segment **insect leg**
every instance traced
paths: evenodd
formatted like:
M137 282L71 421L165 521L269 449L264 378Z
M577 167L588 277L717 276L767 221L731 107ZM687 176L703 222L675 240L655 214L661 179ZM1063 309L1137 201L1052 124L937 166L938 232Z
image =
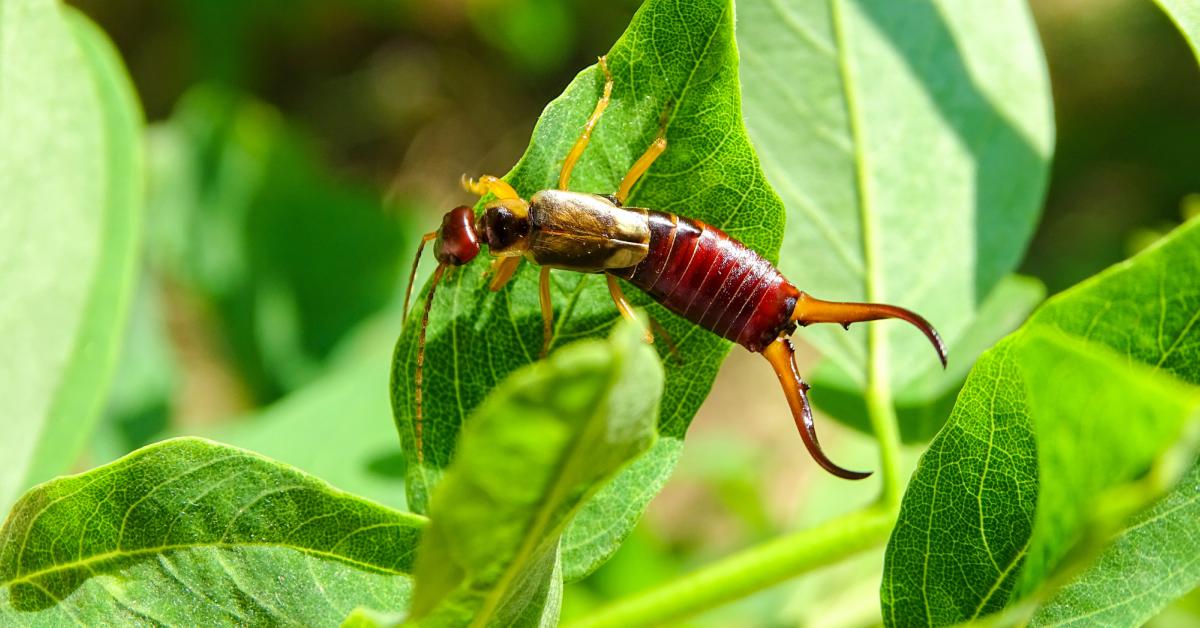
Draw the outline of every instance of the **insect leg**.
M612 275L606 275L608 285L610 293L618 309L624 318L628 320L638 322L631 307L620 286L616 277ZM645 330L645 339L647 343L654 343L654 337L650 329Z
M551 299L550 284L550 268L544 265L541 269L539 283L539 297L543 321L543 345L541 350L540 357L545 357L548 353L553 337L553 307Z
M469 178L464 174L461 179L461 183L464 189L470 193L481 196L492 193L499 199L520 199L519 194L506 182L492 175L483 175L477 180Z
M624 177L615 195L619 204L623 205L633 187L644 173L648 170L656 159L666 150L667 141L660 129L660 134L633 165Z
M613 86L613 79L607 65L606 58L602 55L599 59L599 65L605 75L605 81L602 97L598 100L593 112L587 121L582 132L565 159L559 178L559 189L564 190L568 189L568 185L573 168L587 146L594 128L610 99Z
M656 335L664 340L671 355L681 365L685 363L684 359L678 350L678 348L665 328L652 317L649 317L650 332L649 332L651 339Z
M511 257L496 258L493 263L492 270L493 275L489 285L489 289L494 292L503 288L514 275L522 259L520 256L509 256Z
M796 365L793 348L789 339L782 335L765 348L762 353L771 365L783 389L799 432L810 454L820 466L837 477L848 479L862 479L870 476L871 472L850 471L835 464L825 455L817 439L811 407L807 395L809 385L800 377Z

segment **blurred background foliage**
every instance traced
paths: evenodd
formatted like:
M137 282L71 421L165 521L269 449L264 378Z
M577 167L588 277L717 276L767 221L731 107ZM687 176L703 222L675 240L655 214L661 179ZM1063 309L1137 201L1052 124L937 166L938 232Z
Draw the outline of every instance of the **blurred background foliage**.
M82 468L94 466L168 434L204 433L296 465L344 488L402 508L404 463L389 413L387 379L407 264L416 241L442 211L467 200L457 185L459 174L504 173L518 159L542 107L621 33L638 4L635 0L350 0L335 3L312 0L72 0L114 39L130 70L149 120L147 229L143 276L105 421ZM1200 137L1200 78L1193 55L1167 18L1148 0L1031 0L1051 72L1059 137L1043 219L1021 270L1057 292L1146 246L1186 218L1200 214L1200 177L1195 156ZM693 425L682 463L633 536L597 574L568 588L563 615L570 618L607 599L638 591L764 538L853 509L873 497L873 487L815 482L766 365L735 350ZM876 622L880 555L869 554L799 582L785 584L695 620L698 625L810 624L855 626ZM849 466L871 463L875 450L868 439L827 422L823 438ZM1196 621L1200 601L1186 598L1158 619L1160 626Z

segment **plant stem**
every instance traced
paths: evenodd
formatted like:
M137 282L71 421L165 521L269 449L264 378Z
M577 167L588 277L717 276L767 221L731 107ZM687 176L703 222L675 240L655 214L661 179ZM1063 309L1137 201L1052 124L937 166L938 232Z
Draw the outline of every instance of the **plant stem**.
M864 394L869 420L880 449L880 457L882 488L880 499L882 505L887 509L898 510L903 494L903 484L901 476L901 445L898 423L890 387L890 378L887 369L887 342L885 330L877 325L870 328L868 342L868 362L867 385Z
M895 519L895 510L876 505L840 517L811 528L787 535L728 557L675 580L617 602L571 624L571 628L655 625L685 617L749 595L808 571L837 562L883 543L887 539Z

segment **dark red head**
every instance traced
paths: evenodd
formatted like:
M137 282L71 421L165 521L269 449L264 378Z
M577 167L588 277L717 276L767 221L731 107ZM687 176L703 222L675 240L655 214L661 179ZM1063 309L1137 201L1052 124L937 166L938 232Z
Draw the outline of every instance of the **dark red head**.
M441 226L437 233L435 248L435 256L440 264L459 266L469 263L480 252L481 246L479 236L475 228L473 211L468 206L459 206L444 215Z

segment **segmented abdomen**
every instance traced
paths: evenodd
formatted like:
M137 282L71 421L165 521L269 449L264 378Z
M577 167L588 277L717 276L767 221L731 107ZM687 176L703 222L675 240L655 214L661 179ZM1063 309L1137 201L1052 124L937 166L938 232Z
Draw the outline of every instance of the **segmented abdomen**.
M760 351L783 331L794 326L790 317L800 292L785 279L772 264L744 245L716 228L699 221L663 212L647 211L651 234L647 255L637 266L610 270L612 274L625 278L675 313L752 351Z

